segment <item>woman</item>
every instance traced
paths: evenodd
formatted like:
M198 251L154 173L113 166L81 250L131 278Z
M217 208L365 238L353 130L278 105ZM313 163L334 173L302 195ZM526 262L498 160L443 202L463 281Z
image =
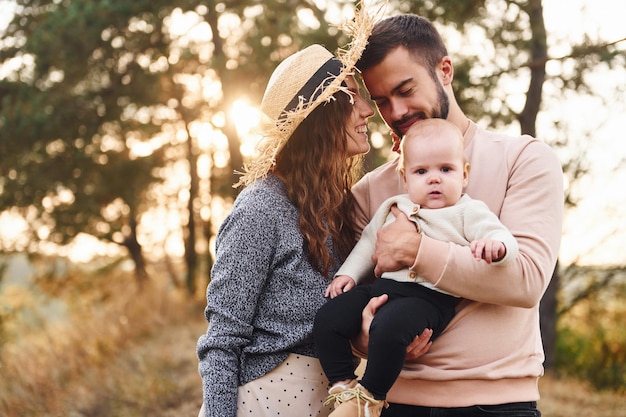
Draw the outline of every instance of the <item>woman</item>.
M287 58L277 67L269 81L260 107L267 119L259 157L247 166L239 184L248 185L237 198L232 211L220 227L216 243L216 259L207 293L206 317L209 323L208 331L198 340L199 371L203 381L203 407L199 415L216 417L293 415L304 416L326 416L331 410L323 405L328 383L316 357L312 336L313 321L318 308L325 302L324 291L355 242L352 216L354 203L350 188L355 180L358 156L368 151L367 122L374 110L360 94L353 72L353 67L363 48L371 26L366 18L349 48L338 59L320 45L313 45Z

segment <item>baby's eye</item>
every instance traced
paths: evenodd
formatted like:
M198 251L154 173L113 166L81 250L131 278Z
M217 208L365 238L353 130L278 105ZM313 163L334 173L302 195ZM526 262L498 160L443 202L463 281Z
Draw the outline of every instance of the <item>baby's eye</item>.
M443 172L447 172L451 171L451 168L449 167L442 167L441 170Z
M425 174L427 171L428 170L421 168L423 169L417 169L416 172L417 173L421 175Z

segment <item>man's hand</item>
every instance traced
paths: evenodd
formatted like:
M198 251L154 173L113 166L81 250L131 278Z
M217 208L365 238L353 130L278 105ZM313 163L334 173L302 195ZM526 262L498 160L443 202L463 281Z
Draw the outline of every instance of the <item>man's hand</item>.
M362 318L361 331L357 337L352 340L352 344L360 352L367 354L369 338L369 329L374 316L380 307L386 303L388 299L388 295L384 294L380 296L371 298L362 312ZM406 360L415 360L427 352L432 344L430 340L432 333L432 329L425 329L422 334L416 337L407 348L407 353Z
M380 229L377 233L377 237L375 251L372 256L372 260L376 266L374 272L378 278L384 272L390 272L411 267L415 261L421 239L421 235L417 232L416 225L403 213L395 206L390 209L396 218L394 222Z
M363 348L362 352L367 352L367 350L369 339L369 329L375 315L379 308L387 302L388 298L388 294L384 294L377 297L372 297L362 312L361 331L358 337L359 338Z
M410 361L415 360L426 353L430 348L432 341L430 341L433 332L432 329L425 329L420 335L415 338L407 348L407 354L405 360Z

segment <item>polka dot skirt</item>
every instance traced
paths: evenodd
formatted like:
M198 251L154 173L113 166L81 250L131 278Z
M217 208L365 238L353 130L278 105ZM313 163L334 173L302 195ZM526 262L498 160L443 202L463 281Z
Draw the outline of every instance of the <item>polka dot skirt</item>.
M238 400L237 417L327 417L332 410L331 406L324 406L323 403L328 395L328 382L319 363L318 359L291 353L284 362L272 371L258 379L239 387L238 392Z

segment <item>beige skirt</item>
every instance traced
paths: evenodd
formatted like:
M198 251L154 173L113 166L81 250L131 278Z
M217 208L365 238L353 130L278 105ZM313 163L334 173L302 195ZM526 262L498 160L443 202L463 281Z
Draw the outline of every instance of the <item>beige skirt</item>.
M327 417L332 410L331 406L324 406L323 403L328 395L328 381L319 363L318 359L296 354L290 354L284 362L269 373L238 388L238 396L237 417L274 417L278 416L293 417ZM204 404L198 416L204 417Z

